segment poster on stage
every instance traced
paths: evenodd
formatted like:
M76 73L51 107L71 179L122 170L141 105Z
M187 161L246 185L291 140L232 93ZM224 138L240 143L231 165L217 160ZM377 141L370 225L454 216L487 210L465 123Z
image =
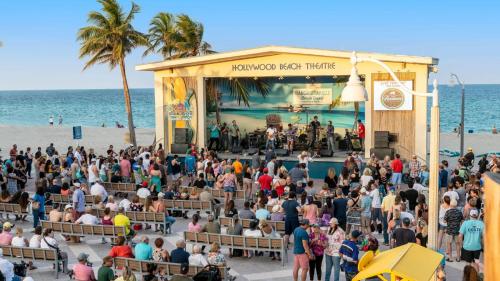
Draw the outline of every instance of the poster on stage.
M177 99L176 99L170 103L166 105L167 114L169 120L174 121L183 120L187 121L192 119L192 112L190 108L189 102L186 101L182 102Z
M293 105L328 105L332 103L332 88L294 88L292 92L293 98Z
M413 95L405 91L398 82L392 81L374 81L374 110L382 111L401 110L412 110L413 100ZM413 89L413 81L401 81L404 86L409 89Z

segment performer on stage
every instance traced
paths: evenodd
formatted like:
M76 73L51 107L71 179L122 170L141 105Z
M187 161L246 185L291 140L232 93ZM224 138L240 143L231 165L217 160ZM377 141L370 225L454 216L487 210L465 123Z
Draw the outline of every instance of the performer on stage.
M230 146L230 150L233 151L240 146L240 131L238 126L235 120L233 120L231 126L229 126L228 130L229 134Z
M267 140L266 143L266 150L269 149L269 146L274 152L275 148L275 144L277 132L276 128L275 128L271 123L266 131Z
M292 124L288 124L288 128L285 133L286 133L287 144L289 153L291 156L293 153L294 144L295 140L296 132L296 128L293 127Z
M335 147L334 146L334 127L332 123L332 121L328 121L327 130L326 135L327 133L327 140L328 150L332 152L333 152Z
M361 147L361 149L365 150L364 149L364 147L365 131L365 127L361 120L359 119L358 118L357 123L358 123L357 132L359 139Z
M314 116L313 119L314 120L310 122L310 127L312 136L310 146L311 149L314 149L314 146L316 142L318 133L321 126L317 116Z

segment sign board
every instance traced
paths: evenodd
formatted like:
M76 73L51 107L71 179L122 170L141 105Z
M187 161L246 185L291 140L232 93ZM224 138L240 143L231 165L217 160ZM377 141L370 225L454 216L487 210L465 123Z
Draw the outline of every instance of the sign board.
M76 140L82 139L82 127L80 126L73 126L72 130L73 132L73 139Z
M402 87L395 81L374 81L374 110L412 110L413 100L413 95L404 91ZM413 89L413 81L401 81L403 85L409 89Z
M188 103L182 103L177 101L177 102L174 101L173 103L166 105L167 115L168 113L168 119L172 121L182 120L187 121L187 120L191 120L192 116L192 112Z
M311 88L313 89L307 88L295 88L292 93L293 97L293 105L327 105L332 103L332 94L333 92L331 88Z

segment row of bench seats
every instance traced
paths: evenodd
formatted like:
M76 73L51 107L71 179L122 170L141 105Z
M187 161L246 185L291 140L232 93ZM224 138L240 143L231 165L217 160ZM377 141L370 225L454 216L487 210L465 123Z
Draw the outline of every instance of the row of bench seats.
M19 259L26 261L32 260L43 261L49 261L53 263L58 264L61 262L58 258L56 250L54 249L31 248L27 247L1 246L0 246L2 250L4 257L9 257ZM58 279L60 266L57 266L55 272L56 279Z

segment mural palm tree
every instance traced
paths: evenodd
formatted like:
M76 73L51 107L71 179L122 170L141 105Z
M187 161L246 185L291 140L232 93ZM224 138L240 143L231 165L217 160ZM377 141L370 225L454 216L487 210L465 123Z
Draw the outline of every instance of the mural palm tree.
M129 89L125 67L125 57L132 52L132 50L140 46L148 46L148 39L141 33L135 30L132 24L135 15L140 11L140 7L134 3L127 14L123 11L117 0L97 0L102 6L102 12L93 11L88 14L88 22L90 25L82 28L78 31L77 40L81 42L79 58L90 57L84 66L84 70L96 64L108 64L111 70L119 65L123 83L125 104L128 120L128 126L130 137L130 142L137 147Z

